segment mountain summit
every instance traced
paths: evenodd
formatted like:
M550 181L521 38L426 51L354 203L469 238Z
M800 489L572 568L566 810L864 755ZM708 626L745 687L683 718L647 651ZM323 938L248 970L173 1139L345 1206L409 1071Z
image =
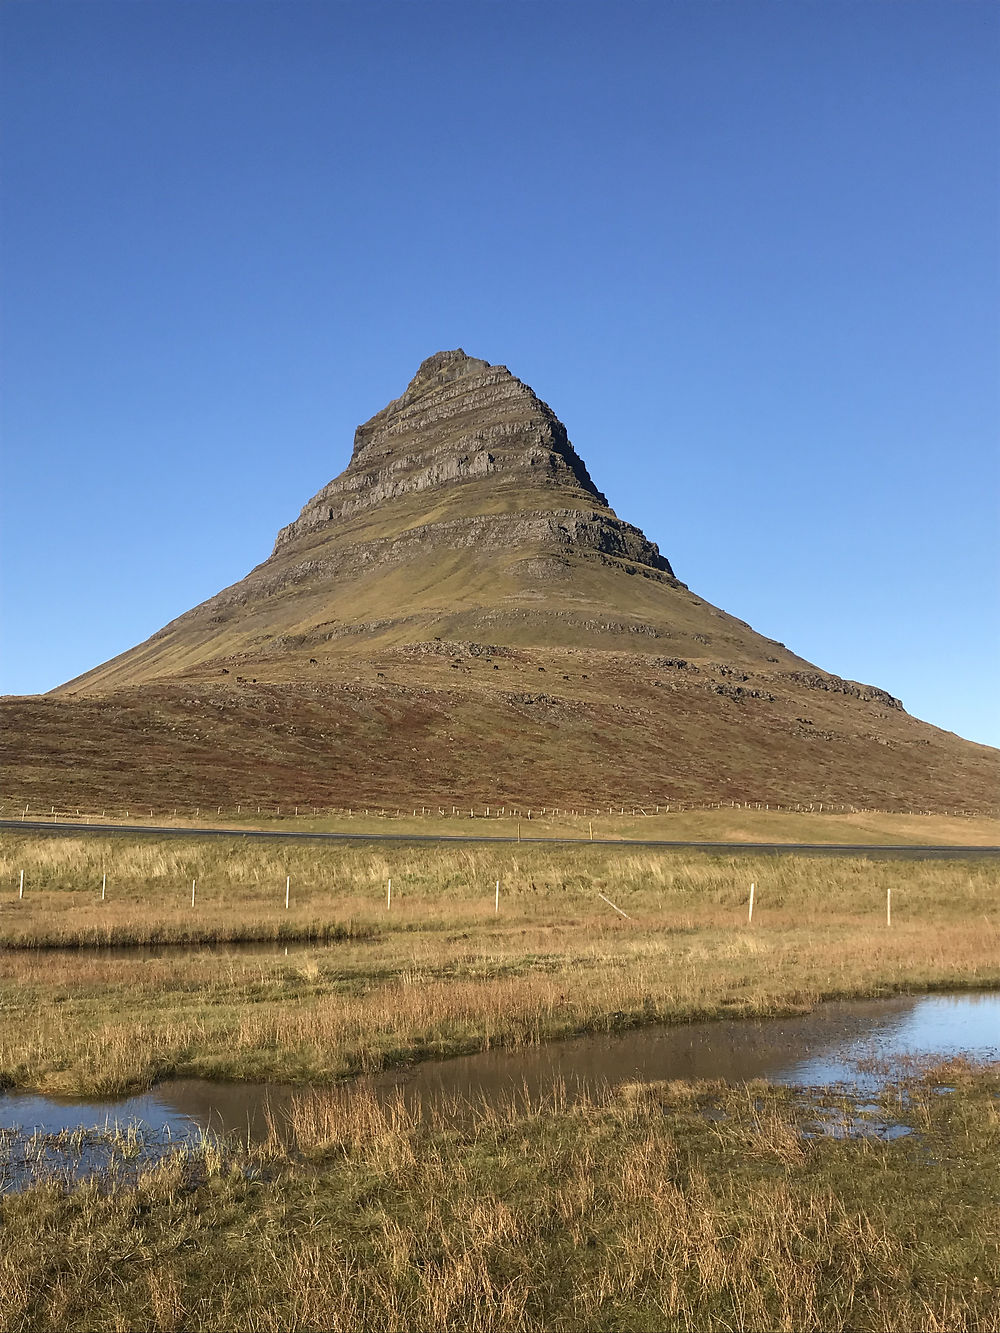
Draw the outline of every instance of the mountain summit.
M272 554L243 579L173 621L150 639L40 699L8 703L16 795L66 802L69 781L79 801L147 800L351 803L420 800L522 799L538 803L670 798L837 802L903 808L990 807L997 791L996 754L911 719L889 692L823 672L688 589L654 543L610 508L551 408L509 370L454 349L425 359L402 394L356 430L350 462L278 534Z
M545 488L570 505L585 525L596 522L589 512L595 506L610 514L605 497L598 491L552 410L504 366L492 366L459 350L438 353L423 362L401 398L393 401L357 430L349 468L308 502L298 520L280 533L276 548L322 526L405 495L474 479L491 478L491 491L532 496ZM657 568L666 564L630 525L619 525L621 546L634 546ZM607 533L585 527L579 536L590 534L594 543L608 542Z
M496 544L520 545L534 536L630 558L669 573L668 564L638 530L617 520L568 438L565 428L548 406L506 368L470 357L460 349L438 353L423 362L404 394L356 430L352 459L345 471L308 502L297 521L281 531L275 549L362 513L420 492L453 490L448 517L412 528L415 543L440 540L462 543L464 534L478 530L476 519L487 515ZM490 485L472 493L463 483L488 480ZM537 501L542 508L530 510L527 503ZM530 533L523 525L534 519Z
M639 637L670 640L672 649L696 656L710 646L736 661L802 661L687 591L653 541L612 511L551 408L503 365L491 365L458 349L427 357L403 393L357 429L349 466L305 504L297 519L279 531L271 556L243 579L176 620L143 644L62 688L100 690L161 679L209 666L279 656L284 674L299 659L411 642L477 640L542 648L620 646Z

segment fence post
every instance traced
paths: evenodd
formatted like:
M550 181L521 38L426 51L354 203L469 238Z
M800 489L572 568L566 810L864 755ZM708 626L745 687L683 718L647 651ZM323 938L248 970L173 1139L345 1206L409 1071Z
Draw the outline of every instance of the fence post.
M285 909L288 910L289 908L290 884L290 877L286 877L286 886L285 905Z
M891 927L891 887L887 887L886 908L886 913L887 927Z
M752 882L750 888L748 919L748 924L752 924L754 904L755 894L755 882Z
M499 909L499 897L500 885L499 880L496 881L495 900L495 913L498 913Z

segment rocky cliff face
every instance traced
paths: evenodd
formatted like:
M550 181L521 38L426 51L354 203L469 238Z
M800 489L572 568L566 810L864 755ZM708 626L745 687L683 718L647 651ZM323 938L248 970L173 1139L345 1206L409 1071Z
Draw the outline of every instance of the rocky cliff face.
M280 531L273 553L300 539L404 497L490 478L493 493L552 494L552 511L521 512L512 524L509 516L494 515L494 523L420 524L421 539L433 542L440 535L447 544L470 545L483 541L511 546L526 536L577 545L629 559L670 574L669 563L638 529L618 519L592 481L563 426L548 406L504 366L495 366L457 350L440 352L424 360L404 393L356 430L352 457L348 467L305 505L297 520ZM526 522L531 533L516 530Z

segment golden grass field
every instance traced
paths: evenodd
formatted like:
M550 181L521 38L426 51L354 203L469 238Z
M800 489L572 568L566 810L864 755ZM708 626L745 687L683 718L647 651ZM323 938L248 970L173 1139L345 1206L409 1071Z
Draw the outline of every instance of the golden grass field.
M633 1330L985 1333L1000 1324L998 1071L954 1062L883 1093L874 1118L912 1131L896 1140L815 1136L817 1117L855 1112L836 1098L754 1083L627 1086L570 1105L559 1095L482 1107L458 1120L349 1089L345 1077L434 1057L659 1022L800 1012L828 998L1000 983L1000 877L995 859L904 860L878 856L724 855L608 844L291 842L121 835L53 836L13 833L0 846L0 1082L64 1094L119 1094L173 1075L302 1083L289 1130L259 1149L207 1141L137 1170L142 1136L112 1135L112 1170L88 1184L53 1177L0 1199L0 1330L189 1333L194 1330L530 1333ZM251 941L242 952L218 952L218 941ZM0 1135L0 1165L19 1143ZM924 825L925 841L944 841L944 828ZM749 883L756 883L754 922L747 922Z
M216 1330L525 1333L660 1330L808 1333L987 1333L1000 1321L998 1073L953 1062L886 1090L872 1120L909 1129L901 1139L816 1137L817 1116L852 1113L851 1106L766 1085L667 1084L627 1089L567 1107L556 1095L531 1107L485 1106L458 1127L364 1098L317 1092L304 1097L294 1115L294 1146L249 1150L207 1142L133 1175L134 1138L118 1136L121 1174L69 1188L56 1179L0 1199L0 1328L6 1333L141 1329L156 1333Z
M171 1074L320 1083L432 1056L553 1039L573 1033L704 1017L801 1011L826 998L918 989L991 985L1000 980L998 870L994 860L910 861L856 857L720 856L595 845L570 846L247 842L238 839L54 838L6 836L0 858L0 982L5 1022L0 1033L0 1076L6 1083L77 1093L138 1088ZM305 952L221 954L198 950L152 957L126 950L111 957L75 945L207 944L229 940L314 940ZM750 881L757 883L754 922L746 921ZM886 895L892 888L892 928L886 925Z

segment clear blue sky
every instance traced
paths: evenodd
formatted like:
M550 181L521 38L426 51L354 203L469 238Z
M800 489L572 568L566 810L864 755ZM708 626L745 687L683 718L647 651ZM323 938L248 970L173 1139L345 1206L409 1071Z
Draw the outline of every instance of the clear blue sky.
M655 0L499 0L69 3L3 3L3 691L41 692L130 646L265 559L278 529L348 461L354 427L399 393L425 355L451 346L508 366L552 405L619 514L647 530L691 587L828 670L888 688L915 714L974 739L1000 744L997 564L998 429L998 5L970 0Z

